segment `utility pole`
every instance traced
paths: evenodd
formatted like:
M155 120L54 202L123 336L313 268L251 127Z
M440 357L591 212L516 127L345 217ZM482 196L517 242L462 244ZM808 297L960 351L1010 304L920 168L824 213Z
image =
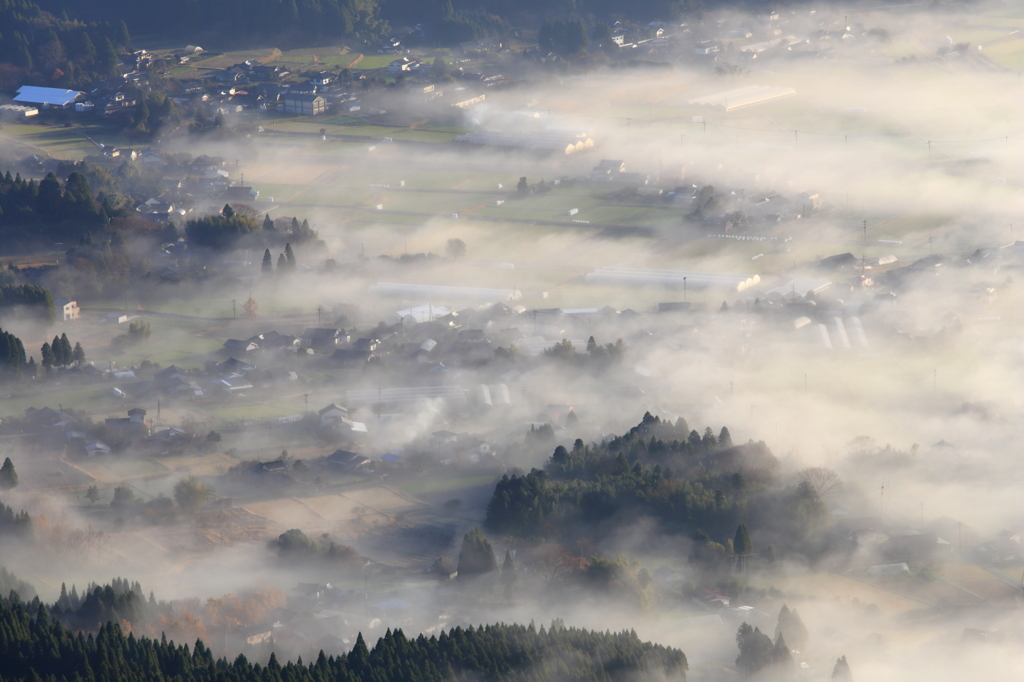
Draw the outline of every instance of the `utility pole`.
M687 286L686 281L687 283L687 277L685 276L683 277L684 291L684 302L686 302L687 292Z
M323 309L322 306L318 306L317 310L318 314L318 327L320 326L321 322L321 314Z
M867 224L866 218L863 222L863 230L864 240L865 246L867 243L867 238L866 234Z
M702 121L703 131L703 135L705 139L706 137L706 121Z
M237 319L236 308L236 300L232 298L233 314L233 319Z
M303 395L305 402L305 411L308 412L308 393L303 394Z
M930 161L932 157L931 146L931 141L929 140L927 144L928 144L928 157Z

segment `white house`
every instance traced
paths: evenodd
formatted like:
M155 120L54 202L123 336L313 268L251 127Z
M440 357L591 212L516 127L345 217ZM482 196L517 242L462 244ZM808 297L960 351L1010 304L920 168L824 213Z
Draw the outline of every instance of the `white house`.
M348 410L333 403L319 411L320 423L321 427L329 427L338 424L343 419L348 417Z
M55 299L54 302L55 311L60 317L62 321L74 320L79 318L80 310L76 301L64 299Z

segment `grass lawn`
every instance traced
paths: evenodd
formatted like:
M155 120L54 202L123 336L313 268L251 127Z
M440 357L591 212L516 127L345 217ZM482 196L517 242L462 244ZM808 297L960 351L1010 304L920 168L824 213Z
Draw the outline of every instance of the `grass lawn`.
M74 127L68 128L52 126L10 123L5 123L0 133L0 137L25 146L35 153L42 152L56 158L66 160L81 160L84 156L97 153L97 147L83 136L87 134L94 139L98 136L105 136L103 141L111 141L109 130L90 127Z
M395 55L365 55L363 59L354 67L357 70L366 70L382 68L388 65L397 58Z

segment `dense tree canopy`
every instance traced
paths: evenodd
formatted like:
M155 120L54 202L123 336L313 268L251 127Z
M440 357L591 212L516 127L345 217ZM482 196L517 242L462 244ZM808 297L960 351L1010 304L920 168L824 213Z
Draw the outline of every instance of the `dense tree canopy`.
M188 221L185 231L190 243L199 246L214 248L222 248L230 245L237 239L245 235L255 232L261 225L248 216L237 214L226 205L225 210L221 214L208 216Z
M350 653L331 658L321 652L315 663L280 663L273 654L265 667L250 663L241 655L232 662L215 658L200 639L193 647L124 634L116 619L143 600L138 585L119 580L118 584L94 589L76 605L63 589L60 602L50 610L37 600L25 604L16 593L0 601L0 647L5 682L93 680L97 682L155 682L172 679L178 682L270 682L285 680L292 682L376 682L382 680L445 682L468 679L509 682L553 682L572 679L582 682L649 682L686 679L687 661L682 651L640 641L635 632L597 633L553 624L549 630L519 625L496 625L454 629L437 637L408 639L401 630L389 631L370 650L360 633ZM115 620L98 626L94 634L75 633L64 623L62 603L82 618Z
M571 449L558 445L543 470L535 469L524 475L506 475L498 482L487 509L485 528L492 532L536 539L557 539L565 543L581 539L597 540L636 520L637 516L648 516L659 522L662 532L701 538L713 555L739 539L741 554L756 554L748 527L761 539L792 548L803 548L827 526L828 510L806 482L794 487L780 485L776 477L778 462L763 442L734 445L726 428L716 437L709 427L702 436L681 418L672 424L647 413L642 422L624 435L588 446L578 439Z
M94 79L116 76L119 59L117 50L126 46L131 41L124 21L109 19L123 15L111 13L102 16L96 15L92 24L72 20L58 9L53 15L31 0L0 0L0 65L7 64L9 68L0 68L0 89L11 89L27 82L58 87L82 87ZM69 8L74 16L74 4L69 3Z

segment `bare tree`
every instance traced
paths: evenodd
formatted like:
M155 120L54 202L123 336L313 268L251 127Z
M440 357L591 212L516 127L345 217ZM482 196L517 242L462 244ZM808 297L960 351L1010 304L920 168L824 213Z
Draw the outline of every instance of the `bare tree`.
M820 499L828 496L837 494L843 486L843 482L840 476L833 470L823 467L815 467L802 470L798 474L799 478L809 484Z
M255 219L259 214L259 212L251 206L244 204L239 204L231 204L231 207L234 211L236 215Z

